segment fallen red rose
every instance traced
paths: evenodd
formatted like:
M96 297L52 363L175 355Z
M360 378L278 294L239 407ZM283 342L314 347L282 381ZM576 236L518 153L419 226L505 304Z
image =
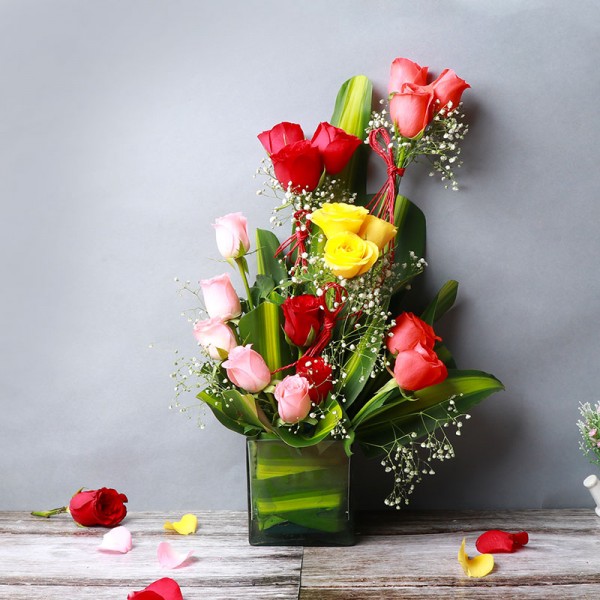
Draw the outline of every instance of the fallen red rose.
M80 525L85 526L97 526L112 527L118 525L127 514L127 510L124 504L128 501L126 496L111 488L101 488L97 490L82 491L76 494L72 497L69 506L69 511L74 521Z
M499 530L489 530L479 536L476 542L476 548L481 553L511 553L529 542L529 538L528 533L524 531L515 533L511 533Z

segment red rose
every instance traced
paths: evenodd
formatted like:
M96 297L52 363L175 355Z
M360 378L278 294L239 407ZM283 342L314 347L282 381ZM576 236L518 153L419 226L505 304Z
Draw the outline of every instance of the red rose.
M262 132L257 136L263 146L269 155L277 153L285 146L298 141L304 140L305 138L303 131L300 125L288 122L283 122L276 125L270 130Z
M458 77L452 69L445 69L436 80L432 82L429 86L433 91L435 100L439 102L435 107L436 113L450 102L452 103L451 108L455 109L460 102L462 94L465 90L471 87L466 81Z
M423 131L433 118L434 96L434 92L430 86L424 86L408 83L404 83L401 87L400 92L394 93L390 101L390 114L395 126L401 135L407 138L411 138L415 137Z
M415 345L419 343L424 347L432 350L436 341L441 341L440 337L436 335L432 327L421 319L412 313L403 313L396 318L396 325L389 330L390 336L387 337L386 344L389 351L393 354L406 350L412 349Z
M400 387L407 390L416 391L443 382L446 378L448 374L446 366L441 362L435 352L431 349L423 347L419 342L413 349L401 351L396 358L394 369L394 378Z
M318 148L321 153L327 173L334 175L342 171L356 150L362 143L358 137L347 133L342 129L335 127L328 123L323 122L318 125L311 141L312 145Z
M322 326L324 318L324 313L320 299L313 295L301 295L293 297L287 298L282 305L285 320L284 327L285 334L294 345L301 347L306 347L311 345L314 341Z
M333 388L332 377L332 368L321 356L313 357L304 356L298 360L296 367L296 374L302 376L308 380L310 384L309 393L310 398L313 403L318 404L326 398L329 393Z
M291 182L292 191L298 192L304 189L312 191L317 187L323 171L323 161L319 149L311 145L309 140L300 140L287 145L275 153L271 155L271 159L276 177L285 190Z
M110 488L102 488L100 489L81 492L77 493L71 500L69 504L69 510L73 519L79 524L85 526L97 526L112 527L118 525L127 514L127 510L124 504L128 501L127 497Z

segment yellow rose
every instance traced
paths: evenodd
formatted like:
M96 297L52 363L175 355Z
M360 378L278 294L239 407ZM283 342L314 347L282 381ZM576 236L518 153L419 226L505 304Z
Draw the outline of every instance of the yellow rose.
M326 243L324 249L324 258L327 265L336 276L340 276L349 279L367 272L373 265L376 261L379 255L379 251L376 244L368 240L364 240L354 233L348 232L342 232L330 237Z
M378 247L380 251L393 239L394 239L397 233L397 228L389 222L372 215L367 215L364 220L358 234L362 238L375 243Z
M325 203L321 208L314 211L311 215L311 221L321 228L325 235L328 239L339 233L345 232L358 233L368 213L367 208L344 203Z

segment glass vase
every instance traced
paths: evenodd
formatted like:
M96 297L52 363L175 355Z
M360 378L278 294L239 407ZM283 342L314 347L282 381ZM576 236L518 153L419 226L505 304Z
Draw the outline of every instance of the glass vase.
M314 546L348 546L354 544L353 517L350 504L350 460L341 441L324 441L316 445L303 448L294 448L278 440L258 440L248 439L247 445L249 544L259 546L293 545Z

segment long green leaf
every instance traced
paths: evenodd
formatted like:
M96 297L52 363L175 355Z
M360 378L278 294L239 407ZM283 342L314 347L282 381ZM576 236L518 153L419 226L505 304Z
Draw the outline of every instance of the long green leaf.
M421 319L431 325L436 321L452 307L457 297L458 286L458 282L454 280L448 280L442 287L427 308L421 315Z
M203 390L197 396L197 398L203 401L207 404L218 421L227 428L239 434L247 434L247 427L243 424L241 424L234 419L225 414L223 405L221 400L215 398ZM255 434L258 434L260 430L257 428Z
M241 318L238 327L240 336L243 344L252 344L253 349L261 355L272 372L291 363L292 359L290 349L285 339L282 327L282 309L273 302L265 301Z
M233 414L238 418L234 419L239 423L254 427L267 431L259 417L256 399L252 394L243 394L236 390L228 390L222 393L226 401L229 405L229 410L233 410Z
M257 261L257 273L261 275L268 275L272 278L276 286L282 281L287 280L288 275L284 260L280 262L280 258L274 256L280 244L279 240L272 231L257 228L256 233Z
M372 85L369 79L363 75L358 75L346 81L341 87L338 93L333 114L331 120L331 124L344 130L348 133L365 140L366 135L365 131L371 116L372 100ZM366 183L368 148L362 144L357 150L345 168L336 178L345 182L349 190L361 195L366 193Z

